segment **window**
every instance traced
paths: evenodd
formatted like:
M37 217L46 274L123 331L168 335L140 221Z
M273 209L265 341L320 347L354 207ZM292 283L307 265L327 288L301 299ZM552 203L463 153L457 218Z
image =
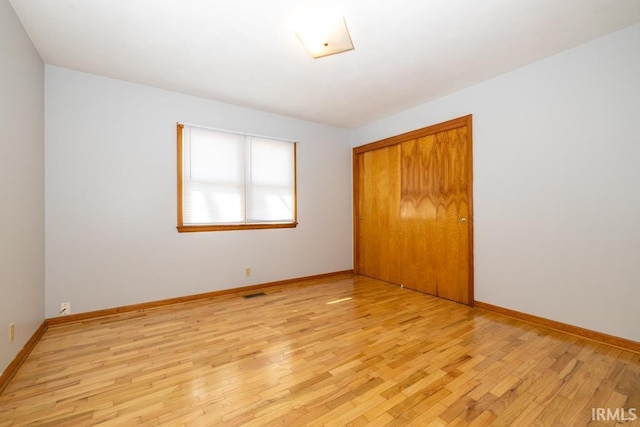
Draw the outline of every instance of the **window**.
M260 136L247 135L178 124L178 230L182 232L295 227L297 223L296 216L296 143Z

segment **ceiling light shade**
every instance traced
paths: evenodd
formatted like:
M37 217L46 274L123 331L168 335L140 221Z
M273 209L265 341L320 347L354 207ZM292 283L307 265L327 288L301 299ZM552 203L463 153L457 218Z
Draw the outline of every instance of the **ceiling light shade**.
M307 51L313 58L317 58L353 50L354 48L344 16L336 19L326 20L315 19L305 24L303 29L296 31L297 36Z

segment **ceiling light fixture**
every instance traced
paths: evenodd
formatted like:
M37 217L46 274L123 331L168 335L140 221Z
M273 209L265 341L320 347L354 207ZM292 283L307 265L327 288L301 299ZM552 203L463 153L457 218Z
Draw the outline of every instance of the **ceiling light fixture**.
M354 48L347 26L344 16L339 18L327 20L318 18L312 19L305 23L304 28L295 32L297 36L307 51L314 59L353 50Z

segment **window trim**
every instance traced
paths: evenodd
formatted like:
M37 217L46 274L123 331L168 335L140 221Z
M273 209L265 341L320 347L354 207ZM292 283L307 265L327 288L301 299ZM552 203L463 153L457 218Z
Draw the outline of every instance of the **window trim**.
M183 213L183 188L184 184L183 179L183 134L184 124L178 122L177 127L177 225L177 229L179 233L188 232L198 232L221 231L237 230L270 229L296 228L298 224L297 217L297 143L293 143L294 160L293 164L294 182L293 222L273 223L257 223L235 224L218 224L196 225L185 225Z

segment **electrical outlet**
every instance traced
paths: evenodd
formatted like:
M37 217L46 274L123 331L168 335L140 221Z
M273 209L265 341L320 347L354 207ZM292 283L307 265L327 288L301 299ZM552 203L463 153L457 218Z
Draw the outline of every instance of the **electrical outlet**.
M244 271L245 275L246 279L247 278L251 277L251 269L250 267L246 267Z
M66 303L61 303L60 308L60 315L64 316L65 315L69 315L71 312L71 303L69 302L64 302Z
M9 326L9 343L11 343L14 341L15 337L15 323L11 322Z

